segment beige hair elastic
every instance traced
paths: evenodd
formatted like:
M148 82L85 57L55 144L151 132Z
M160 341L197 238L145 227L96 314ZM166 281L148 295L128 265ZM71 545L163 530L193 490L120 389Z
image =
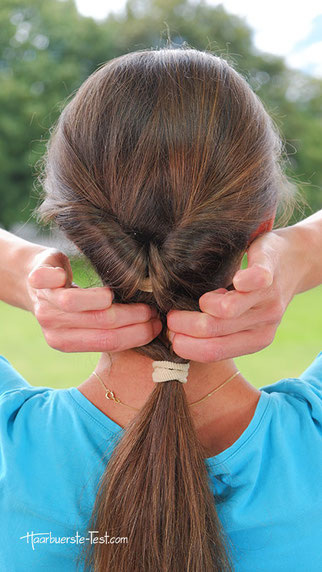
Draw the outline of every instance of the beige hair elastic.
M189 362L184 364L180 363L173 362L167 361L153 361L152 365L153 369L152 377L154 382L164 382L168 381L175 380L185 383L187 382L188 372L190 364Z

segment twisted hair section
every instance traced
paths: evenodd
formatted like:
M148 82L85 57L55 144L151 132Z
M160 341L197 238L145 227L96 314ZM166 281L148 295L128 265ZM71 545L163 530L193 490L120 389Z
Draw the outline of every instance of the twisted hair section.
M281 212L280 224L285 224L295 204L295 196L282 171L280 161L282 146L274 125L261 103L242 77L224 60L209 53L188 48L168 49L144 50L124 55L104 64L85 81L63 111L49 141L42 178L45 196L38 212L42 220L54 220L90 261L105 284L113 289L115 302L146 302L157 309L163 324L162 333L150 343L135 350L155 360L187 361L175 355L167 337L166 314L171 308L199 311L198 299L203 293L229 285L253 233L261 224ZM232 570L230 548L216 511L216 504L221 500L212 492L204 459L206 454L197 437L182 383L176 380L157 384L143 407L127 426L107 463L99 484L89 526L101 533L129 537L128 545L96 544L86 552L85 566L100 572L203 572ZM151 282L151 293L139 289L147 276Z

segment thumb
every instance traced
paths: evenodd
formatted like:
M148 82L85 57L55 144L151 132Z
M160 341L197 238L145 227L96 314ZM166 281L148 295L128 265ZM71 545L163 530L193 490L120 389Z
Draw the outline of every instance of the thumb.
M246 292L263 288L267 288L272 284L274 277L275 264L276 254L273 249L267 247L264 235L251 244L247 252L247 257L248 267L242 270L238 270L233 279L233 284L236 290Z
M65 286L67 279L66 273L63 267L56 267L45 264L42 264L36 268L29 274L28 279L30 286L36 289L61 288Z
M65 287L71 287L73 278L70 262L67 256L59 251L55 250L45 252L39 257L35 266L28 276L28 281L31 287L38 289Z

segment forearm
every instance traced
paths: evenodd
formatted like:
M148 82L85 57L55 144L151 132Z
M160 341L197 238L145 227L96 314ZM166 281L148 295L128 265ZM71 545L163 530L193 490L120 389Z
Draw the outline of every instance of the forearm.
M27 277L32 268L31 264L34 256L45 249L43 246L31 243L16 236L0 228L0 299L8 304L22 308L27 310L31 309L26 283Z
M300 264L306 267L306 271L303 275L297 287L296 294L306 291L322 284L322 209L291 227L297 233L299 248L299 264Z

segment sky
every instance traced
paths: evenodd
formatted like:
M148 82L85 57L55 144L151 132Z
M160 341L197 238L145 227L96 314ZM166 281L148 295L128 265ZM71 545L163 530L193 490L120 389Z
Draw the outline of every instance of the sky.
M260 50L283 56L290 67L300 69L318 77L322 77L322 0L306 0L302 2L294 0L271 0L264 2L256 0L207 0L206 4L213 5L223 4L227 11L243 17L254 31L254 40L256 47ZM109 12L121 12L127 0L85 0L75 0L78 9L81 14L92 17L99 20L105 18Z

